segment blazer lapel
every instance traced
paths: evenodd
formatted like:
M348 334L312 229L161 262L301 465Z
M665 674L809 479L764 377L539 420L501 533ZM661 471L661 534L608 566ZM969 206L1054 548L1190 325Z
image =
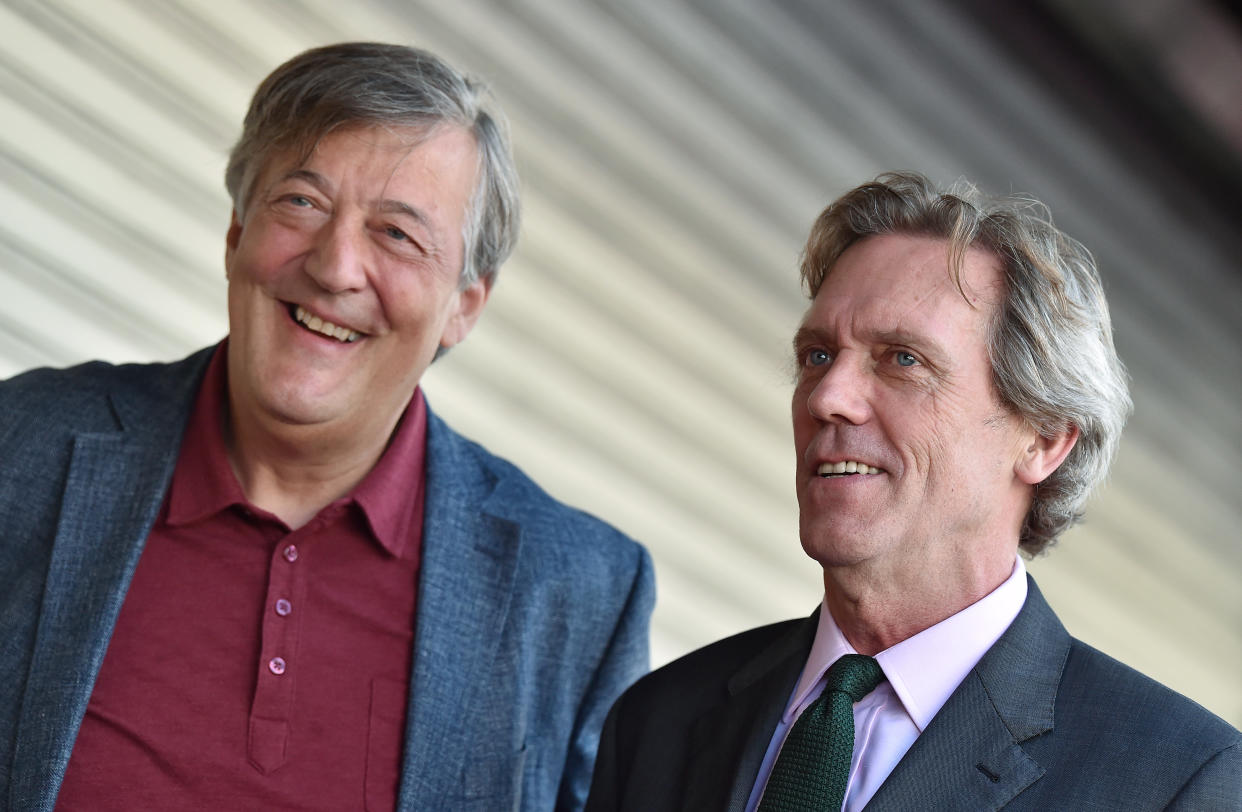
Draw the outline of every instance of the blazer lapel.
M503 517L503 488L470 457L464 441L429 411L424 532L415 639L399 806L403 810L432 808L438 800L462 795L461 778L471 735L461 727L468 722L472 687L486 683L509 608L521 540L519 524Z
M1045 769L1026 753L1022 743L1053 729L1056 694L1071 640L1029 577L1027 600L1016 620L961 684L867 805L868 809L926 808L931 809L1000 809L1042 776Z
M192 375L172 378L176 388L121 389L111 396L118 427L116 432L77 434L73 445L22 708L15 737L11 794L15 808L51 810L124 597L175 465L183 427L207 355L200 355L185 366Z
M732 812L744 810L772 735L808 656L818 623L817 609L808 619L798 624L736 672L727 684L729 699L699 719L691 732L691 759L687 766L685 781L686 792L682 808L687 810L726 809Z

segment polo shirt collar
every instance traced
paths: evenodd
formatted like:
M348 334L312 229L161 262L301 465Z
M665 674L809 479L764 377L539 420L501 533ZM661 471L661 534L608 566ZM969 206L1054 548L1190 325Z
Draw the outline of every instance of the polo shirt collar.
M227 388L227 338L218 345L210 361L187 425L180 453L169 488L167 522L172 526L194 523L235 505L261 515L271 515L249 504L228 459L223 427ZM427 407L420 388L416 390L380 460L352 492L324 508L321 513L356 503L364 516L373 539L394 558L407 555L420 538L424 496Z

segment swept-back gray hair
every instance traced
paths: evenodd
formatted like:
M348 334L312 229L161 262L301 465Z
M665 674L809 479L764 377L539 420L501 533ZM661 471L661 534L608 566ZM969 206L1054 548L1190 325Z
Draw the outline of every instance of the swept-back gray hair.
M483 86L425 50L383 43L343 43L312 49L295 56L272 72L258 87L245 118L241 136L232 149L224 181L240 219L257 180L274 153L295 150L305 159L324 136L336 129L351 126L407 126L426 130L441 124L458 124L474 135L479 156L477 181L463 229L464 257L460 283L464 287L478 279L493 279L516 243L520 211L517 175L505 119Z
M998 259L1006 290L991 327L987 345L998 398L1040 433L1050 435L1074 426L1080 431L1077 443L1061 466L1036 488L1020 537L1020 548L1034 556L1081 519L1089 493L1105 479L1132 407L1125 370L1115 351L1108 308L1094 260L1086 248L1054 226L1046 205L1026 197L988 198L963 181L941 192L917 172L892 172L851 190L824 210L814 223L803 257L801 271L806 292L813 299L838 258L851 245L867 236L892 233L940 237L948 242L950 272L961 291L961 260L971 247L987 249Z

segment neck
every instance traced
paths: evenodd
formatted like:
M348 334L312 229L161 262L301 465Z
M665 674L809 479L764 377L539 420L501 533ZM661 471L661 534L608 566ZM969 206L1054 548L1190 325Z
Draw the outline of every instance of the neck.
M1016 541L1012 549L1006 548L996 555L976 557L968 566L941 569L933 567L894 570L874 561L839 567L824 567L826 601L833 618L850 644L861 654L874 655L942 621L983 598L1002 584L1012 573L1016 551Z
M405 408L385 419L348 427L288 424L270 416L241 420L231 417L226 420L225 433L230 463L247 498L254 505L277 516L292 529L302 527L327 505L351 492L366 476L380 459Z

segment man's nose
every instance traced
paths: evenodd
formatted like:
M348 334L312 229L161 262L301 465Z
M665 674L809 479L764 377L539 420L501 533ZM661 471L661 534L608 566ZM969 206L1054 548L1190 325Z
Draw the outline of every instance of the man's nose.
M808 411L819 421L851 424L858 425L869 419L871 413L870 396L872 382L869 370L869 359L857 353L847 351L839 353L808 395Z
M341 293L362 289L367 283L367 265L370 260L370 241L365 225L342 217L334 217L317 232L315 244L307 259L305 267L308 274L322 288L332 293Z

